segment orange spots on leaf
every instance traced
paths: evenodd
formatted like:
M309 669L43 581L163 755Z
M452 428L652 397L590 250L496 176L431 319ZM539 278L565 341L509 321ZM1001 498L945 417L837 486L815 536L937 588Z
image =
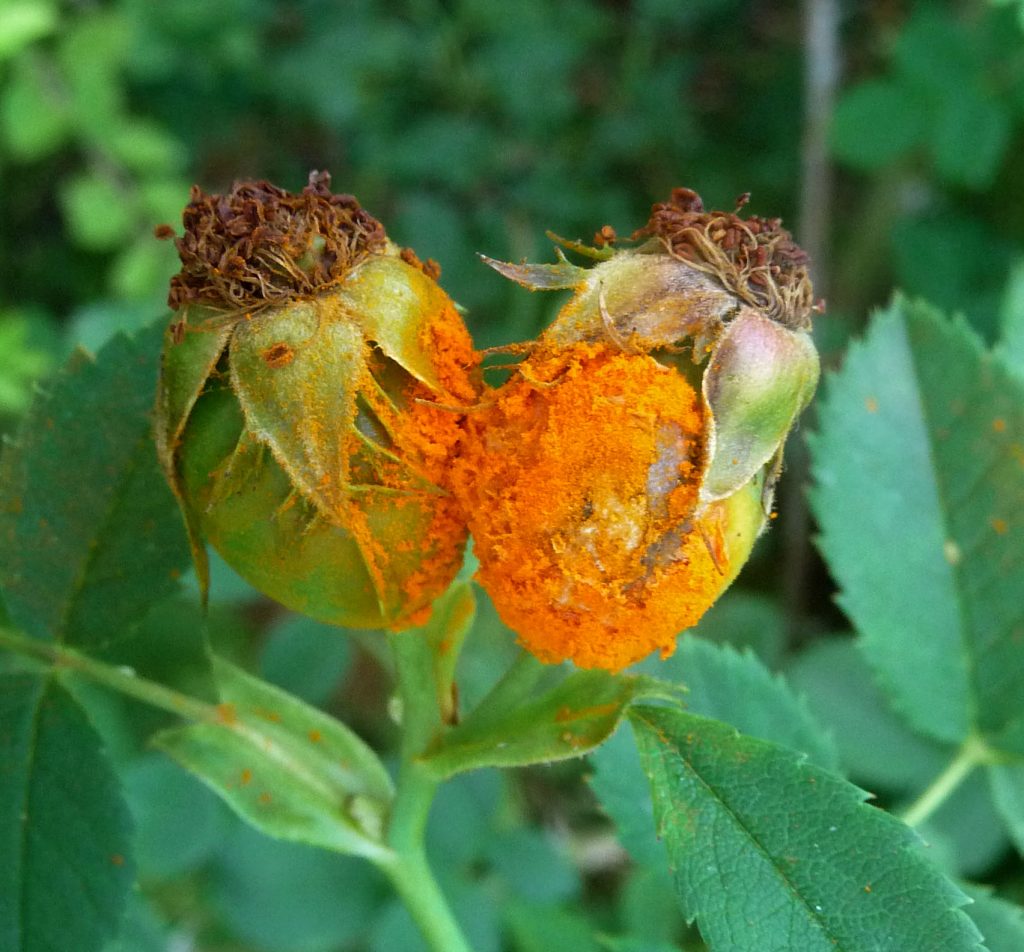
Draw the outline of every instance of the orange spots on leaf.
M1006 534L1009 528L1006 520L994 516L990 521L990 525L997 534L1002 535Z
M260 804L265 806L270 804L272 801L272 796L268 791L264 791L260 793L258 800Z
M110 862L113 866L118 867L124 866L126 861L124 855L117 853L115 853L110 856Z
M310 742L315 743L320 743L323 739L322 733L319 730L313 729L308 732L308 738Z
M224 725L229 727L236 725L238 720L236 706L231 703L221 703L216 706L216 712L218 720Z
M864 402L866 408L869 413L873 414L877 413L879 406L877 399L873 396L866 397Z
M1007 425L1005 419L1001 418L995 418L992 422L992 430L997 433L1002 433L1006 431Z
M247 768L242 770L240 777L240 781L242 786L246 786L250 784L253 778L253 772Z
M263 361L270 367L274 369L278 369L286 366L292 362L295 356L295 352L291 346L285 342L281 341L274 344L264 350L261 354Z

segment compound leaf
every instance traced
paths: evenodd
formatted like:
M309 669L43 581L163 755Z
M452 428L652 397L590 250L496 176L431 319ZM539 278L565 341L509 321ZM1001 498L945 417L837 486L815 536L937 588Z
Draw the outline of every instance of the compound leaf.
M354 855L375 856L381 853L380 835L392 795L391 780L373 751L345 725L281 690L245 673L222 659L214 659L214 670L222 701L215 721L162 731L153 742L207 784L243 818L268 835Z
M0 677L0 865L0 947L6 952L96 952L116 935L135 873L130 859L131 823L112 769L100 746L99 738L74 700L49 677L27 674Z
M658 830L668 849L684 913L697 921L711 952L762 952L767 949L799 949L803 952L872 952L913 949L917 952L962 952L982 950L980 935L961 909L968 898L918 853L914 833L894 818L863 803L866 794L787 749L739 734L726 724L677 710L639 705L629 714L652 791Z
M972 731L983 734L992 746L1023 750L1020 697L1024 691L1024 645L1019 636L1024 620L1024 466L1024 388L962 322L950 322L927 305L897 298L889 310L878 315L865 339L852 347L842 370L831 379L820 407L820 431L812 443L816 484L812 500L822 531L820 546L841 588L840 603L861 634L861 645L886 692L915 728L941 741L958 744Z
M36 400L14 444L6 448L0 460L0 581L11 620L36 637L94 646L115 638L176 586L178 573L190 562L180 515L156 463L151 417L162 328L155 325L131 338L118 334L94 358L80 349Z

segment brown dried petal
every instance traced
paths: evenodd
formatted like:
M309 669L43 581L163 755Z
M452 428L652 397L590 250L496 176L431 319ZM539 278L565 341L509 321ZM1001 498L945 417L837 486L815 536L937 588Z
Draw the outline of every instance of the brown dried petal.
M194 185L182 217L185 234L176 241L182 268L171 282L168 304L174 311L193 301L224 309L250 309L310 295L339 281L367 255L384 251L386 237L382 224L362 209L354 196L330 193L330 175L314 171L301 194L292 194L265 181L237 182L228 195L208 195Z
M775 319L788 326L809 328L813 299L806 253L795 243L778 218L742 217L737 213L745 202L737 202L737 212L706 211L699 195L691 189L675 188L669 201L654 205L649 223L632 236L659 238L673 255L705 269L745 302L764 310Z

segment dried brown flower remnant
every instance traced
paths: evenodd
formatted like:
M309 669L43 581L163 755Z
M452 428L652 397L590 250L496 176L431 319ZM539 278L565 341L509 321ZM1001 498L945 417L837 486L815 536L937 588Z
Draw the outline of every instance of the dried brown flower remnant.
M329 173L311 172L307 187L295 195L264 181L237 182L227 195L208 195L195 185L183 214L184 235L174 240L183 266L171 281L168 304L175 311L191 303L229 310L255 308L311 294L344 280L346 274L369 254L382 251L386 242L384 227L349 194L331 194Z
M747 195L742 196L734 212L706 211L699 195L691 189L675 188L668 202L654 204L648 224L634 234L634 238L650 236L661 240L673 255L712 275L743 302L762 309L775 320L795 329L809 330L813 299L807 256L777 218L743 217L736 213L746 204Z

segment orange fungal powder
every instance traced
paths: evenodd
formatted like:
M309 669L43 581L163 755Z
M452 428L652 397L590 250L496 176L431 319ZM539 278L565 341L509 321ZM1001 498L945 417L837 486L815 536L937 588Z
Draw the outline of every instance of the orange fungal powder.
M496 394L492 406L467 416L467 436L461 456L453 463L450 482L466 511L480 561L480 578L504 620L532 653L548 663L570 659L580 666L619 670L656 649L670 655L678 632L694 624L726 585L726 551L716 519L695 519L700 471L704 452L703 415L698 395L682 376L649 356L623 353L606 346L581 343L561 350L538 350Z

